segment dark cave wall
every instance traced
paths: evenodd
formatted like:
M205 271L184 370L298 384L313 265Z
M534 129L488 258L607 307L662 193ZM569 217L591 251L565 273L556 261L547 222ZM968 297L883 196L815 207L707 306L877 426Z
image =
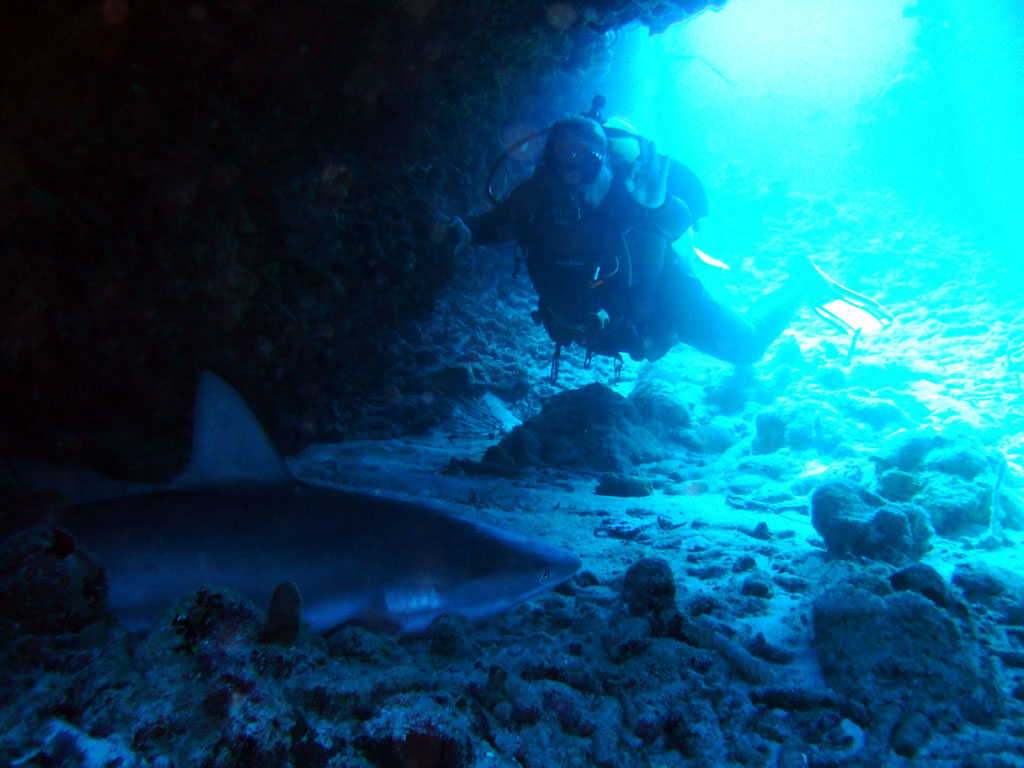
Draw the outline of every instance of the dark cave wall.
M7 12L0 39L0 451L7 455L71 459L124 475L163 476L188 456L192 391L198 371L207 367L230 379L253 405L275 440L290 452L311 440L343 437L337 414L372 394L387 363L387 329L427 312L454 268L443 216L481 207L485 172L500 149L500 129L526 104L552 103L563 78L607 54L607 31L639 18L656 29L691 12L684 3L607 1L584 7L536 2L265 2L173 3L108 0L101 2L47 2Z

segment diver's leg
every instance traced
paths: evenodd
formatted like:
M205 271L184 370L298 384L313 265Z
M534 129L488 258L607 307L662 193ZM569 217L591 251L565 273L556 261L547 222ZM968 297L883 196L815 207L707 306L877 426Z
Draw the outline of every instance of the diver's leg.
M750 364L759 360L790 323L797 310L804 304L818 308L818 313L841 329L853 333L865 318L872 318L877 327L884 327L892 322L892 316L877 302L837 283L822 272L807 257L798 255L789 260L790 276L779 288L758 298L746 312L742 314L716 303L696 277L674 264L667 268L661 294L661 306L677 339L720 359L737 364Z
M684 275L674 291L675 295L670 301L674 306L666 308L672 319L673 330L680 341L724 361L740 365L751 364L759 360L790 323L794 315L806 299L807 287L803 281L790 278L776 290L759 297L744 314L719 304L694 275Z

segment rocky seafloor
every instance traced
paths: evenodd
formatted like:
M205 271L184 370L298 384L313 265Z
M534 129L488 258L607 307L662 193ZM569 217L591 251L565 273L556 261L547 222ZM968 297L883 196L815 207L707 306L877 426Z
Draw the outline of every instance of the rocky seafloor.
M104 609L101 567L64 535L45 528L8 540L0 557L0 761L22 766L486 766L1024 766L1024 580L1020 542L1024 513L1019 495L1024 424L1017 358L1022 333L1012 293L987 247L940 225L903 215L884 195L813 201L791 198L747 253L748 281L716 287L739 304L778 277L779 255L797 250L889 304L897 322L855 346L806 313L758 366L741 371L682 348L656 364L627 363L618 384L606 359L584 371L579 350L567 350L558 384L547 381L550 343L529 319L532 298L526 279L511 278L508 253L480 250L464 257L461 272L431 318L395 332L396 364L362 412L345 414L367 435L406 435L311 446L288 463L305 480L455 503L469 516L570 547L583 559L581 572L555 590L477 626L442 616L421 636L402 638L349 626L322 638L303 629L291 643L262 642L266 608L215 588L184 596L150 633L129 634ZM71 496L95 480L86 473L15 464L24 486ZM978 269L957 275L934 256L954 252Z

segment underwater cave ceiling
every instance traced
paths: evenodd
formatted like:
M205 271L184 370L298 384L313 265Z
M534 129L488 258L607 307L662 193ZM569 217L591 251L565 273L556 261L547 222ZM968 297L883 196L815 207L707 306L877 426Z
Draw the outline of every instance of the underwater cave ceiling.
M243 391L277 443L289 452L309 442L344 437L336 414L371 392L386 364L384 329L427 312L454 268L439 212L454 214L481 207L483 177L499 151L498 131L525 104L550 106L550 116L580 105L559 103L558 84L608 53L609 31L639 19L656 32L704 8L707 3L607 0L592 3L416 0L375 2L233 0L187 3L127 0L15 4L0 31L0 391L0 449L6 455L78 460L112 473L164 477L188 456L193 385L200 368L215 369Z

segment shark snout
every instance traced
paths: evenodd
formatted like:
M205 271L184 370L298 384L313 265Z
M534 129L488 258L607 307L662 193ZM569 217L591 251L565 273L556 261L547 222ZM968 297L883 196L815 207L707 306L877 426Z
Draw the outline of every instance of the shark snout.
M582 562L578 555L568 550L564 550L563 555L553 566L551 575L553 583L557 584L570 578L578 572L582 566Z

